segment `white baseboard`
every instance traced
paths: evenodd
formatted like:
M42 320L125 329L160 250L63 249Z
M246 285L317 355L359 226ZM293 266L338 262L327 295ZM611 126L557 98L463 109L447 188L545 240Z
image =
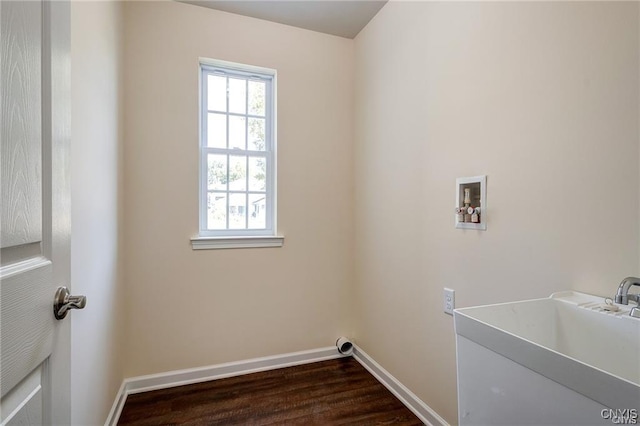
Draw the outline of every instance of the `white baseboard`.
M149 391L197 383L258 372L317 362L344 357L337 350L335 346L323 348L241 361L221 364L198 368L179 370L163 373L129 378L124 380L104 426L116 426L128 395Z
M270 370L340 358L346 356L340 354L335 347L330 347L221 364L198 368L172 371L164 373L129 378L124 380L116 397L104 426L116 426L128 395L149 391L168 388ZM354 345L353 357L392 393L424 423L429 426L449 426L445 420L356 345Z
M111 409L105 422L105 426L116 426L118 422L121 413L125 404L127 395L126 392L125 380L121 385L115 399Z
M450 426L447 422L425 403L368 355L360 348L356 345L354 345L353 357L408 408L424 423L429 426Z

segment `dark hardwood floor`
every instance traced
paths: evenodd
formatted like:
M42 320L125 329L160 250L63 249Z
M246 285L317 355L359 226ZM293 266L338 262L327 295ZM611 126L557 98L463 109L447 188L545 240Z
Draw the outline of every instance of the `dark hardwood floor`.
M291 425L383 425L387 424L406 425L421 425L420 420L410 411L353 358L349 357L201 383L132 395L128 397L119 421L119 425Z

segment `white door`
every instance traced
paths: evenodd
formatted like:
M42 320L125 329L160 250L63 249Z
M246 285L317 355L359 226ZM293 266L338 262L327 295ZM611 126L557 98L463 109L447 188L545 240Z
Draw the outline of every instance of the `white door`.
M69 319L57 321L53 313L53 300L58 286L69 286L70 272L69 251L70 233L69 170L70 90L69 1L0 1L0 177L1 202L0 231L0 421L5 425L70 424L70 338Z

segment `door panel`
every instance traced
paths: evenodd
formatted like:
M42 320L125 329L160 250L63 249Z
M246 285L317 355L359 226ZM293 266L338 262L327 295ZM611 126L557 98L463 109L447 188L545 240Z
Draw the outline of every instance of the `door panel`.
M2 92L2 120L1 135L3 143L1 153L2 163L1 186L2 194L0 247L4 249L29 243L40 243L42 238L42 184L41 180L42 124L41 116L42 68L41 64L42 50L42 3L35 1L3 1L0 5L0 73Z
M0 197L0 421L2 425L68 424L70 416L70 344L69 321L56 321L53 314L53 301L57 286L69 286L69 243L70 239L68 154L70 117L69 112L69 6L67 1L0 1L0 89L1 99L0 120Z
M0 306L1 312L0 320L2 325L1 370L0 380L2 391L2 397L28 374L41 364L51 354L54 324L52 317L52 298L51 294L52 262L41 257L2 268L2 281Z
M20 383L11 390L3 399L3 410L1 414L1 420L3 425L38 425L43 423L43 368L40 367L35 370Z

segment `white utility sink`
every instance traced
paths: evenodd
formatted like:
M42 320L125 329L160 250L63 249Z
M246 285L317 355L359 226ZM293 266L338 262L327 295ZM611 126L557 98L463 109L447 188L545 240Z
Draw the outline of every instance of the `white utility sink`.
M462 424L613 424L604 409L635 410L640 414L640 319L629 317L630 306L617 305L621 311L609 312L602 309L605 299L572 291L552 294L549 298L459 309L454 312L457 341L458 367L459 419ZM487 350L494 354L483 353Z

